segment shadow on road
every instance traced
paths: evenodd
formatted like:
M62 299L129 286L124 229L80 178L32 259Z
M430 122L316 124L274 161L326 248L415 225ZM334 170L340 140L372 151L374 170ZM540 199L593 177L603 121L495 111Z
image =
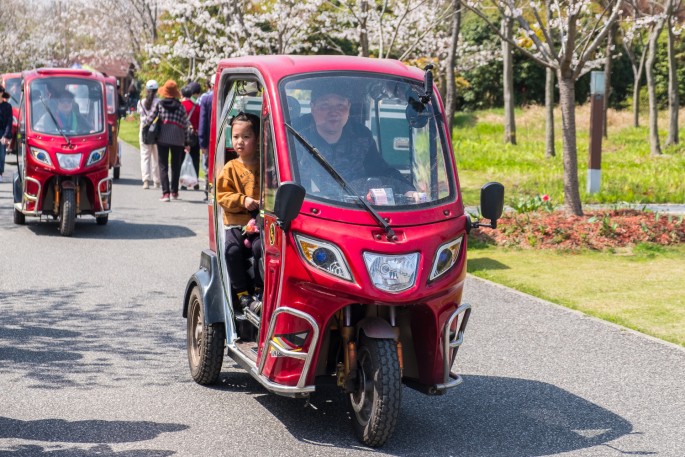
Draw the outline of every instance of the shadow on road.
M120 303L98 295L97 287L78 283L68 288L22 289L0 295L0 308L4 309L0 327L0 372L11 372L31 381L29 388L48 390L68 388L104 388L135 381L165 385L176 383L179 375L170 360L176 360L184 354L185 342L177 331L178 317L171 313L159 315L145 307L145 296L133 297L128 303ZM95 297L96 301L88 307L77 304L83 294ZM152 333L147 323L154 321L160 328ZM143 368L148 369L158 375L148 380L149 375ZM151 293L164 294L163 290Z
M484 376L464 376L465 382L458 390L439 397L427 397L407 388L403 390L403 403L395 433L382 449L384 453L406 456L434 456L507 457L515 455L538 456L554 454L593 447L607 443L631 432L631 424L619 416L586 400L548 383L522 379ZM344 398L335 387L327 387L313 394L310 406L305 408L303 401L268 395L255 397L263 406L282 421L292 435L301 441L326 447L358 448L363 447L354 437ZM644 455L651 452L629 452Z
M194 231L184 226L175 225L147 224L136 223L119 220L112 220L105 226L98 226L93 217L84 217L77 220L72 238L122 240L141 240L168 239L192 237L196 235ZM38 236L49 236L60 237L58 221L33 221L27 220L26 227Z
M30 421L17 420L0 416L0 439L18 439L60 443L100 443L88 449L73 447L69 448L56 444L44 447L37 445L16 445L9 449L0 450L0 456L27 457L32 456L83 457L95 455L109 457L165 457L175 454L171 451L157 450L133 450L118 452L113 451L110 446L101 443L125 443L151 440L163 433L179 432L190 427L181 424L159 423L144 421L108 421L100 420L68 421L57 419L46 419Z

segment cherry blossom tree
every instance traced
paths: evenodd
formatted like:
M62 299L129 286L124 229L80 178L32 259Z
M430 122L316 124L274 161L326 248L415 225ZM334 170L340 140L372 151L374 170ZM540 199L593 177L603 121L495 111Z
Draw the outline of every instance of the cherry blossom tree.
M514 39L509 42L529 57L545 67L552 68L556 73L559 86L562 121L564 176L564 204L567 212L577 215L583 215L579 189L577 157L575 109L575 81L603 61L599 46L605 40L611 26L620 16L623 0L610 0L605 7L588 0L570 0L563 2L555 1L551 9L551 17L544 21L541 13L545 8L544 2L534 0L524 7L518 8L513 0L493 1L471 1L466 2L467 7L489 24L504 39L510 41L501 32L487 13L489 7L501 18L511 12L525 37L530 39L534 46L529 49L519 45ZM551 38L553 31L558 38L558 42Z

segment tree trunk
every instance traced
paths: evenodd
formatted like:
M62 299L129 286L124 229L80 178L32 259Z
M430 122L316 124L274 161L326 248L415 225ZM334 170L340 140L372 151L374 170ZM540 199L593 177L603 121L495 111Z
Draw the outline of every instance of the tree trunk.
M575 111L575 83L572 70L564 72L559 70L557 75L559 87L560 100L559 100L562 118L563 155L564 173L564 206L566 211L571 214L578 216L582 216L583 214L579 190L577 158L576 130Z
M368 27L368 21L366 15L368 12L368 2L365 0L361 2L362 17L364 18L361 20L359 25L360 29L360 33L359 37L360 43L360 48L359 52L362 57L369 57L369 43L367 25Z
M555 79L554 70L547 68L546 71L545 106L546 110L546 142L545 157L548 158L555 157L555 150L554 113L554 85Z
M514 110L513 65L512 45L506 40L502 40L503 68L503 87L505 135L504 142L516 145L516 132ZM508 16L503 18L502 23L502 34L510 40L513 38L513 20Z
M663 28L664 20L659 20L650 34L649 43L649 47L645 70L646 70L647 81L649 97L649 116L650 138L650 152L653 156L662 154L658 131L658 110L656 92L656 84L654 74L654 65L656 58L656 51L658 38Z
M634 78L635 80L633 88L633 127L638 128L639 126L639 109L640 105L639 101L640 87L641 71L637 72L637 74L634 70Z
M668 50L669 74L668 95L670 116L669 127L666 145L674 145L679 143L679 126L678 128L679 107L678 78L676 64L674 44L674 37L673 28L675 24L671 23L674 18L668 21L667 34L668 32Z
M456 63L456 53L458 45L458 38L460 30L461 18L461 0L452 0L453 12L453 18L451 34L451 41L446 64L446 95L445 100L448 132L451 138L456 108L456 98L457 94L455 77Z
M607 37L607 42L604 73L605 79L605 90L603 112L603 135L606 139L608 136L608 129L607 114L611 92L611 83L612 61L612 49L614 42L617 27L616 23L612 25Z

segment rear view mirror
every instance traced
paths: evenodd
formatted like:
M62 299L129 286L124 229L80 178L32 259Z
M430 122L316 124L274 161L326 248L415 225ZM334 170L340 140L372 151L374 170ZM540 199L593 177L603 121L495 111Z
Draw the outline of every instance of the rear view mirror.
M466 226L467 234L472 228L481 227L487 227L495 229L497 226L497 221L501 216L503 211L504 193L504 187L502 184L495 182L489 182L482 186L481 191L481 213L482 217L490 220L490 224L485 224L479 221L472 222L470 216L467 219Z
M492 228L496 228L496 222L501 216L503 211L504 193L504 186L497 182L488 182L481 189L481 213L483 217L490 220Z
M291 222L296 218L299 213L303 203L306 191L302 186L293 182L283 182L277 190L275 200L275 211L279 224L283 230L288 230Z

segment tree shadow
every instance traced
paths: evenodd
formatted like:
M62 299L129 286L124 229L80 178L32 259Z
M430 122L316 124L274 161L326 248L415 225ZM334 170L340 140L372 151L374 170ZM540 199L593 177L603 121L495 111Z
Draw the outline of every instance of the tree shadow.
M453 126L456 128L463 128L472 127L476 125L477 121L477 116L473 113L461 112L457 112L459 113L455 113Z
M5 450L0 450L0 456L25 457L32 456L83 457L92 455L118 457L167 457L176 452L161 450L133 450L116 452L104 443L128 443L155 439L163 433L179 432L188 429L188 425L169 423L160 423L145 421L110 421L98 420L68 421L60 419L47 419L26 421L0 417L0 439L15 439L39 441L55 443L97 443L95 447L88 448L68 447L58 444L43 447L39 445L17 445Z
M439 397L428 397L407 388L403 389L403 399L399 420L394 434L381 450L385 453L395 455L428 456L443 455L481 457L508 457L514 455L541 456L583 449L604 444L632 432L632 425L620 416L551 384L532 380L486 376L464 376L465 382L455 391ZM257 401L279 418L294 437L301 441L325 447L364 448L353 436L351 422L343 395L334 387L317 390L305 408L305 402L272 395L257 397ZM645 455L650 451L630 452Z
M0 371L17 374L31 381L28 388L51 390L72 387L88 388L113 386L134 380L146 380L145 370L141 370L141 364L159 374L154 381L157 386L177 383L180 378L177 368L167 360L177 360L185 347L185 340L178 326L178 315L171 313L156 314L145 306L145 294L124 304L116 302L116 297L101 296L96 286L78 283L66 288L20 289L0 294L0 308L4 309L0 323L0 363ZM86 307L79 303L82 294L92 295L95 301ZM150 332L146 322L155 321L164 331ZM162 290L150 293L166 294Z
M154 224L137 223L120 220L111 220L106 226L98 226L93 218L87 216L76 220L76 224L72 238L122 240L150 240L184 238L197 236L194 231L185 226L176 225ZM58 221L49 221L31 222L27 221L26 227L38 236L60 237Z
M98 445L85 449L75 447L55 449L55 446L45 447L34 445L21 445L19 446L13 446L11 450L0 450L0 457L38 457L42 456L49 457L90 457L94 456L103 457L168 457L174 455L175 451L155 450L129 450L117 452L107 445Z

